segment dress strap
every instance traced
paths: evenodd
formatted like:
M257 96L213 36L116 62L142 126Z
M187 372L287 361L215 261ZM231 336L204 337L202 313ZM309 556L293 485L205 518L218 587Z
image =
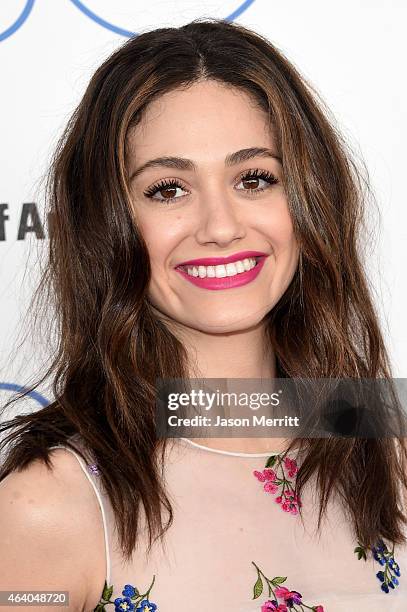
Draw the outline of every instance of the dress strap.
M79 454L66 446L61 444L50 447L50 450L58 448L62 448L76 457L81 468L88 480L91 484L95 493L101 511L104 531L106 562L106 570L107 574L106 579L107 584L110 585L111 577L111 573L110 550L108 534L106 515L101 493L100 494L99 488L95 481L99 473L95 463L85 464Z

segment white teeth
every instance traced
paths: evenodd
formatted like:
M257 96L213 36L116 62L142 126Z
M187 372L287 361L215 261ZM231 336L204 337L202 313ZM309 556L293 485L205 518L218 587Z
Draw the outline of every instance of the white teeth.
M228 276L232 276L237 273L237 268L235 264L233 263L229 263L227 264L226 265L226 275Z
M256 259L252 257L250 258L246 258L233 263L229 263L225 265L209 266L189 266L186 271L189 275L202 278L209 277L223 278L227 276L233 276L252 269L256 264Z
M227 276L226 266L224 265L219 265L215 266L215 272L216 278L223 278Z

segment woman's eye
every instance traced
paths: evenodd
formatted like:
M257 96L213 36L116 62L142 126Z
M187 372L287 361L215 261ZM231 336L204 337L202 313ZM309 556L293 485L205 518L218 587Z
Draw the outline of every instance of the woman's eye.
M252 195L266 190L273 184L280 182L271 172L263 170L256 169L247 171L239 177L239 181L235 185L243 184L243 188L237 188L238 191L244 191ZM180 191L187 191L185 187L181 184L179 180L173 179L167 180L165 179L147 189L143 194L148 198L168 203L185 196L176 194Z
M172 179L168 181L166 180L161 181L159 184L154 185L144 192L144 195L149 198L167 202L172 201L179 198L184 196L176 196L178 190L185 190L184 187L177 181ZM157 193L162 197L155 197Z
M273 184L275 184L279 182L277 178L270 172L256 169L257 170L251 170L246 172L240 176L240 182L245 186L237 190L251 192L251 194L263 191L268 188ZM265 182L267 186L262 186Z

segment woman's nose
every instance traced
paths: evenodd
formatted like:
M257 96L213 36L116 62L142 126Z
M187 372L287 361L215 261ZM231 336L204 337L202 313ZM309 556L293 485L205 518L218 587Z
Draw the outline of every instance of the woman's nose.
M231 197L224 193L216 192L216 194L213 189L210 196L210 202L208 196L200 202L199 213L197 221L196 239L201 243L214 242L225 245L237 238L244 237L246 231L241 212L236 204Z

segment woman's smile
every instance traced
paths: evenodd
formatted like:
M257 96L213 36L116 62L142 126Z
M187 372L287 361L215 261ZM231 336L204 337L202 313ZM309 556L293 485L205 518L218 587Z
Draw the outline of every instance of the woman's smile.
M190 265L178 267L175 270L187 280L198 287L211 290L217 290L228 289L241 286L251 282L258 276L265 262L266 256L245 258L232 263L222 264L214 266L194 266Z

